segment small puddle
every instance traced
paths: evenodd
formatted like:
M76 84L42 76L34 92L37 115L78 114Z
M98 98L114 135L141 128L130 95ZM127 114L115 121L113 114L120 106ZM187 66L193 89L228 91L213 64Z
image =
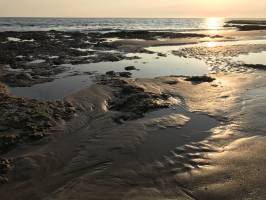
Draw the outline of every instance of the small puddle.
M49 100L58 100L62 99L67 96L78 91L86 88L93 83L93 79L91 76L87 75L80 75L76 76L69 76L64 78L60 78L55 80L51 82L44 83L35 85L31 87L9 87L10 92L15 95L20 97L33 98L35 99L48 101Z
M219 125L219 121L207 115L202 114L198 113L191 113L180 107L177 107L175 110L171 108L167 109L158 110L147 114L145 118L155 118L173 114L181 114L190 118L190 120L183 127L179 128L175 128L171 127L150 131L148 136L145 138L145 142L138 146L133 156L140 160L150 161L160 159L171 151L178 147L183 146L192 142L198 142L203 140L208 137L211 133L211 129Z

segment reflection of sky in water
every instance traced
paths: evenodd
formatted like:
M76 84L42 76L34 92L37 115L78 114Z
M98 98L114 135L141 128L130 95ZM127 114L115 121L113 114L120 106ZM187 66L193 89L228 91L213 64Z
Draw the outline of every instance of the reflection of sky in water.
M158 57L157 54L128 54L128 56L134 56L136 55L141 57L141 59L133 60L124 60L116 62L107 62L84 64L71 66L71 70L60 75L59 78L52 82L39 84L32 87L16 88L10 88L12 93L18 96L29 97L48 100L61 98L85 88L94 83L92 76L86 75L80 75L64 77L76 71L81 72L86 72L95 71L98 73L105 73L112 70L118 72L125 71L124 68L128 66L134 66L140 71L131 71L134 78L152 78L160 76L175 75L185 75L190 76L203 75L208 73L208 66L203 61L192 58L181 58L170 53L174 50L178 50L185 47L201 46L205 46L209 47L229 45L246 44L266 44L266 40L256 40L252 41L221 42L207 42L199 44L176 46L168 46L154 47L146 48L152 51L167 54L167 57ZM266 64L265 60L266 52L261 53L245 55L237 57L237 61L243 61L247 63L262 64Z
M141 59L133 60L124 60L116 62L106 62L86 64L76 65L71 66L72 70L59 76L62 77L74 71L84 72L97 71L97 73L105 73L108 71L113 70L117 72L125 71L124 68L128 66L134 66L140 70L136 71L131 71L133 78L152 78L160 76L175 75L202 75L208 73L208 66L202 61L191 58L192 59L180 58L171 54L167 55L167 57L159 57L155 54L129 54L128 56L136 55L141 57ZM56 99L64 97L79 90L87 87L93 83L91 76L85 75L77 75L64 78L59 78L52 82L40 84L36 85L32 87L16 88L10 88L12 93L18 96L28 97L47 100L52 99Z
M117 72L124 71L124 68L128 66L135 66L140 71L131 71L131 72L135 78L152 78L160 76L175 75L200 75L208 73L208 66L202 61L197 60L193 59L180 58L171 54L166 57L159 57L155 54L129 54L128 56L136 55L141 57L141 59L133 60L124 60L117 62L105 62L79 65L75 67L76 70L85 71L96 71L100 73L105 73L108 71L113 70Z
M234 58L235 61L239 61L249 64L261 64L266 65L266 51L262 51L264 52L256 53L250 53L246 55L239 55L239 56Z
M92 80L90 76L84 75L80 76L73 76L62 79L56 79L55 81L41 84L35 85L31 87L13 88L9 88L11 92L17 96L24 97L34 98L44 100L49 100L60 99L81 89L84 89L91 84L92 84Z
M156 52L169 52L179 50L183 48L200 47L213 47L220 46L237 45L245 45L262 44L266 44L266 40L245 40L241 41L229 41L217 42L213 41L209 42L204 42L196 44L192 44L175 46L176 45L168 46L152 47L146 48L149 50Z

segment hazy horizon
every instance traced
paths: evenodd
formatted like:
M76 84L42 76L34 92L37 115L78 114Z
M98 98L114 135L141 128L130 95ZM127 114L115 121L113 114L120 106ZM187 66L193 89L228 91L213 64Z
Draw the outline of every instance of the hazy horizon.
M56 0L58 1L50 0L43 1L37 0L26 0L18 2L14 0L0 0L1 5L0 10L0 17L43 17L48 18L52 17L61 18L201 18L212 17L235 18L265 18L266 16L265 9L266 11L266 1L262 0L253 0L252 2L247 0L237 0L233 1L227 0L221 1L195 0L182 0L178 1L174 0L157 0L156 2L151 0L92 0L78 0L74 1L66 0Z
M53 19L53 18L56 19L210 19L214 18L223 19L260 19L265 20L266 18L266 17L65 17L47 16L0 16L0 18L28 18Z

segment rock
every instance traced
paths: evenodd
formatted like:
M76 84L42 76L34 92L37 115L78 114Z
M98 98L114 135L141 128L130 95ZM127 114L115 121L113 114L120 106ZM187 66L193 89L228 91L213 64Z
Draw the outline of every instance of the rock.
M0 137L1 145L8 146L15 145L19 138L17 135L9 134L11 135L5 135Z
M0 125L0 132L3 132L9 130L9 127L2 125Z
M83 72L84 75L92 75L96 72Z
M219 35L214 35L210 36L210 38L223 38L223 36Z
M114 121L118 123L123 123L123 121L132 120L137 119L143 117L145 113L149 112L149 111L161 108L167 108L170 106L178 104L177 103L177 102L172 100L175 99L169 94L165 93L159 94L155 94L150 92L146 92L143 88L135 86L128 84L125 82L121 82L119 86L121 89L116 95L117 98L109 104L109 109L119 111L121 115L118 115L114 117Z
M241 26L236 26L239 30L240 31L249 31L262 30L266 30L266 26L262 25L239 25Z
M167 55L163 53L157 53L157 56L163 57L167 57Z
M136 87L129 85L127 85L123 87L121 91L121 94L126 95L132 94L140 92L144 92L144 89L142 88Z
M10 171L11 167L11 161L8 159L4 158L0 158L0 175L6 174Z
M124 59L131 60L141 59L141 57L137 56L133 56L131 57L127 57Z
M32 76L28 73L23 72L18 74L17 73L16 78L28 80L32 80Z
M37 75L33 75L33 79L41 79L41 76Z
M61 65L65 63L66 62L62 59L56 59L52 61L54 65Z
M129 78L131 77L132 73L128 72L119 72L119 76Z
M116 76L116 75L115 71L109 71L105 73L107 74L106 75L112 76Z
M12 149L16 147L19 143L29 142L33 140L38 140L48 135L50 129L56 125L57 121L68 120L75 116L76 109L73 104L69 101L45 101L45 102L32 99L26 99L13 97L7 94L0 98L0 111L3 115L0 115L0 129L3 131L9 130L11 132L5 132L0 134L0 150L7 151Z
M114 62L121 61L119 60L123 59L123 57L118 55L114 55L110 54L111 55L106 55L103 59L107 61Z
M76 112L76 108L74 107L68 107L68 111L71 113L72 113Z
M244 64L245 67L256 69L261 70L266 70L266 65L260 64Z
M67 107L73 107L73 106L72 102L68 101L64 101L64 105Z
M238 28L239 31L247 31L262 30L266 30L266 21L264 20L230 20L232 21L227 21L224 27L231 27Z
M178 83L178 81L176 80L169 80L171 81L166 81L164 82L165 84L174 85Z
M9 179L6 177L4 177L0 176L0 184L5 184L9 182Z
M145 31L139 30L135 31L124 31L110 32L102 34L102 37L105 38L114 38L133 39L138 39L151 40L155 40L159 38L180 38L199 37L204 37L208 36L203 34L187 33L183 33L165 32L161 32L149 31L143 30Z
M129 67L125 67L125 70L129 71L136 70L138 70L134 67L136 66L127 66Z
M45 136L45 134L41 132L35 132L30 135L28 136L33 140L39 140Z
M212 82L216 79L205 75L203 76L195 76L189 77L184 80L189 81L196 83L208 82Z

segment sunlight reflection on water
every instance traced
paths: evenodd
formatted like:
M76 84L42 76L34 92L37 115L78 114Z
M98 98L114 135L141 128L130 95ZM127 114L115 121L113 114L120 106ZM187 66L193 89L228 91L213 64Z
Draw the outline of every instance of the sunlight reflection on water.
M142 59L132 60L124 60L116 62L105 62L85 64L75 65L66 65L72 68L71 71L63 73L64 75L63 77L62 74L59 78L51 82L39 84L30 87L14 88L10 88L10 91L14 94L18 96L27 97L45 100L49 100L60 99L68 95L88 87L89 85L93 84L93 78L89 76L84 75L70 76L66 76L76 71L81 73L86 72L97 71L97 73L104 74L108 71L112 70L116 72L120 72L125 71L124 67L130 66L134 66L140 70L131 71L132 77L137 78L152 78L160 76L179 75L185 75L190 76L203 75L209 72L207 64L194 58L180 58L171 54L172 53L168 52L166 57L161 57L156 54L128 54L128 56L138 56Z
M207 17L206 22L208 29L213 30L217 30L223 25L224 21L222 18L218 18L214 17L212 18L208 18Z
M159 56L156 54L128 54L128 56L138 56L142 59L134 60L124 60L116 62L105 62L68 66L73 69L69 72L62 73L65 74L52 82L39 84L32 87L16 88L9 88L14 95L47 100L59 99L62 98L87 87L93 83L93 78L82 73L87 72L96 71L103 74L111 70L118 72L125 71L124 67L131 66L135 66L140 71L131 71L134 78L152 78L160 76L175 75L186 75L190 76L207 74L209 72L210 68L204 61L193 58L181 58L174 55L170 52L186 47L200 46L211 47L228 45L247 44L266 44L266 40L255 40L251 41L215 42L207 42L198 44L178 46L169 46L151 47L146 49L156 52L165 54L165 56ZM259 54L251 54L237 57L237 61L243 61L249 63L252 61L257 62L253 64L266 64L265 61L266 52ZM73 76L66 76L76 71L81 72L81 75Z
M239 55L239 56L234 58L233 60L243 62L249 64L261 64L266 65L266 51L261 51L263 52L255 53L250 53L246 55Z

